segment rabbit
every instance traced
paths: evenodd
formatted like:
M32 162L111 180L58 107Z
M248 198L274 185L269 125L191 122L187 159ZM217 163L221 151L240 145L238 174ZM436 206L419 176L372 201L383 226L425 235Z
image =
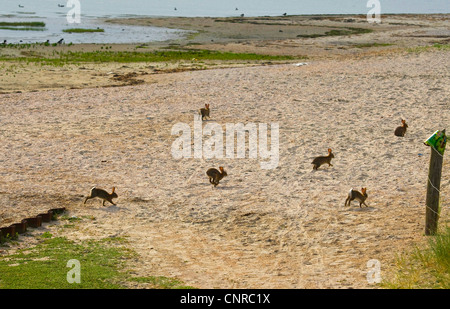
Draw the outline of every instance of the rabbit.
M200 109L198 114L202 116L202 120L207 119L205 118L210 118L210 104L205 104L205 107Z
M206 173L208 175L210 183L214 185L215 188L219 183L220 180L224 178L227 174L223 167L219 167L219 170L218 170L214 168L210 168Z
M401 122L402 122L402 126L397 127L394 132L395 136L404 137L405 134L408 126L406 123L406 121L402 119Z
M349 207L350 206L350 202L355 199L359 201L360 203L360 208L362 208L362 204L363 204L367 207L368 207L364 200L366 200L368 196L366 192L366 188L362 188L361 191L362 193L352 189L349 190L348 196L345 202L345 206L347 206L347 202Z
M89 196L85 198L84 203L85 205L87 200L93 198L97 197L104 200L103 201L102 205L104 206L105 205L105 201L109 201L111 204L116 205L112 200L113 198L117 198L118 196L116 192L115 194L115 187L112 188L112 190L111 194L110 194L104 190L99 188L94 187L92 188L91 189L90 194Z
M334 154L333 154L331 149L329 147L328 150L328 156L320 156L315 158L312 162L313 166L313 170L317 170L322 164L328 163L329 166L333 166L331 163L331 159L334 158Z

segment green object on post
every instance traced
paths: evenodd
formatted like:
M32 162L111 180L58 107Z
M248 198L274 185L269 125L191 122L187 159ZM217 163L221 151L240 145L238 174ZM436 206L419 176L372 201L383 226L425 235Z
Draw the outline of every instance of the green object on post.
M444 154L447 138L445 134L445 129L441 131L438 130L431 135L425 142L425 145L431 146L435 149L442 155Z

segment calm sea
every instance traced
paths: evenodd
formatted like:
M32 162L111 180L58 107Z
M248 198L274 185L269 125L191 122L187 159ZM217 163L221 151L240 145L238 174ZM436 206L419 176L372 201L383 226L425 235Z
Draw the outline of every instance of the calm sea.
M49 39L52 43L64 37L66 43L70 42L77 43L123 43L157 41L175 38L184 32L176 30L146 27L127 27L102 24L99 18L104 18L144 16L183 16L187 17L200 16L221 17L238 16L242 14L246 16L276 16L285 13L290 15L311 14L365 14L371 9L367 7L368 0L251 0L158 0L78 0L81 14L81 24L69 24L66 17L71 8L66 5L70 2L66 0L0 0L0 22L7 21L42 21L46 23L45 31L25 31L0 29L0 41L6 40L11 43L24 42L44 42ZM382 13L415 13L419 14L438 13L450 13L450 0L379 0ZM93 28L100 27L105 29L105 33L77 34L62 33L62 29L75 28Z

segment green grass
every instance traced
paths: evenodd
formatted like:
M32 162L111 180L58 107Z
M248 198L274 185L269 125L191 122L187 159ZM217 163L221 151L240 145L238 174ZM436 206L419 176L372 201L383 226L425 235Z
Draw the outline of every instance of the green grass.
M0 61L20 61L40 63L44 65L48 65L61 66L66 64L89 63L96 63L115 62L120 63L143 62L161 62L192 61L193 58L199 61L212 60L235 61L281 61L298 59L300 57L284 56L274 56L249 53L240 53L222 52L203 50L185 50L179 51L173 50L146 52L128 51L124 52L120 51L108 51L102 50L91 52L56 52L51 57L47 56L41 56L9 57L8 56L0 57Z
M164 277L162 276L151 276L149 277L136 277L129 279L132 281L141 283L145 283L152 284L150 285L154 288L169 289L194 289L193 287L184 285L184 283L183 282L176 279Z
M48 234L41 243L30 250L22 250L18 253L10 256L0 258L0 288L5 289L33 289L40 288L47 289L60 288L64 289L77 288L109 289L120 288L120 283L124 278L125 274L119 271L125 262L123 258L130 254L126 249L115 247L106 246L103 241L96 242L90 241L79 243L74 242L61 237L55 238L49 238ZM68 283L67 278L67 274L70 269L66 266L68 261L72 259L76 259L80 261L81 267L81 284Z
M397 260L397 270L392 279L382 283L382 287L396 289L450 289L450 227L447 226L441 233L435 236L430 236L427 247L423 248L416 248L412 253L399 256Z
M150 283L152 288L172 289L193 288L176 279L161 277L134 277L125 271L127 260L135 256L134 252L126 248L126 240L122 238L107 238L97 241L92 240L79 242L75 242L62 237L54 237L47 231L40 238L40 243L32 248L21 250L15 254L0 257L0 289L119 289L126 288L125 282ZM67 278L68 272L72 270L74 266L67 267L67 262L73 259L80 261L80 283L68 283Z
M46 29L35 27L14 27L4 26L0 26L0 30L6 30L23 31L43 31Z
M137 254L127 246L129 242L123 237L109 237L99 240L72 241L64 237L54 237L48 230L37 237L38 243L35 247L17 250L15 254L5 255L0 255L0 289L123 289L128 287L131 282L142 284L146 287L157 289L191 289L195 287L187 286L178 279L159 276L137 277L132 275L133 270L131 261L137 258ZM69 223L58 227L60 231L77 228L85 220L95 220L95 217L70 217L63 215L57 217L60 221ZM73 265L67 266L68 260L77 259L80 264L80 283L71 283L67 282L68 273L74 269ZM20 239L6 238L0 246L15 246Z
M0 22L0 30L5 30L26 31L44 31L45 29L45 23L43 22Z
M379 43L373 42L375 43L364 43L352 45L356 48L363 48L380 47L391 46L395 44L387 43Z
M6 26L15 27L45 27L45 23L43 22L0 22L0 27Z
M69 29L64 29L61 31L68 33L89 33L100 32L104 32L104 29L99 28L93 29L75 28L71 28Z
M338 36L351 35L358 34L369 33L373 32L373 30L364 28L357 28L347 27L349 28L341 29L335 29L328 31L323 34L305 34L297 35L297 37L302 38L314 38L332 36Z
M419 53L428 51L433 50L443 50L447 51L450 50L450 44L446 44L434 43L436 44L425 46L421 46L410 48L407 49L408 52L413 53Z

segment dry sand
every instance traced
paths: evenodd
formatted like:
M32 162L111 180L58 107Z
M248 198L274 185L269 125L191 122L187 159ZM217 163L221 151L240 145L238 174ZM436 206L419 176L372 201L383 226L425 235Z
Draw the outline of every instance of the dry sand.
M33 236L47 231L73 239L96 239L118 236L126 237L138 256L130 266L137 276L157 275L180 278L185 284L201 288L374 288L366 280L369 259L379 259L383 278L392 268L396 255L424 242L425 196L430 149L422 143L434 130L444 128L450 123L448 50L418 53L399 53L362 58L322 59L307 61L309 65L297 66L291 64L206 70L154 75L152 83L121 87L73 89L0 94L2 154L0 158L0 225L4 226L55 207L67 207L68 215L82 218L75 229L58 229L58 225L46 225L21 238L18 246L33 242ZM225 128L225 123L280 123L279 166L272 170L260 169L260 159L174 159L170 148L176 137L171 135L172 126L180 122L193 126L194 113L206 103L212 104L211 123L216 122ZM83 206L83 198L94 185L110 190L114 185L118 194L117 205L101 206L101 200L90 200ZM361 209L355 200L350 207L343 207L348 189L367 187L369 207ZM224 166L228 174L216 189L211 187L205 173L207 168ZM445 159L441 187L443 200L442 221L448 220L448 163ZM315 156L325 154L328 147L336 154L331 167L324 166L313 172L311 162ZM405 138L396 138L392 132L404 118L409 125ZM2 248L4 254L12 249Z

